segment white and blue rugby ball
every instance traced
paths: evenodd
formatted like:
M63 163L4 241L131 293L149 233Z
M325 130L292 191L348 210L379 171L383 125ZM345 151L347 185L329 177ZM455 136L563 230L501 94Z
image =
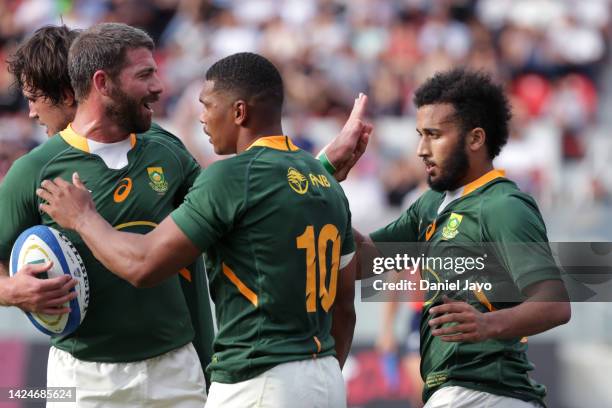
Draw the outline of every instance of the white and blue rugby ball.
M27 316L37 329L48 335L55 336L64 336L75 331L85 317L89 300L89 283L85 267L81 258L74 246L65 236L55 229L41 225L30 228L21 233L13 246L10 259L10 275L14 276L25 264L37 264L52 261L54 266L45 274L50 278L67 274L76 279L78 283L71 291L77 291L77 297L64 305L70 307L70 313L59 315L51 315L26 312Z

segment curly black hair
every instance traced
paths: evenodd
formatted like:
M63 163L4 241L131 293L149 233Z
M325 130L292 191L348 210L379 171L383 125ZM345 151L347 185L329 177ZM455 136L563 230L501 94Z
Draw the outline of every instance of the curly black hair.
M255 53L241 52L226 57L213 64L206 72L205 79L214 82L214 89L233 92L242 98L257 104L266 104L276 113L280 115L284 97L283 81L278 69L268 60L264 57Z
M478 127L484 129L486 136L486 145L491 160L498 155L508 139L511 114L510 105L504 91L500 85L494 83L488 74L478 71L471 71L461 68L446 71L437 73L418 88L414 96L414 102L417 108L427 105L445 103L453 104L456 114L456 118L459 122L462 130L466 132Z
M63 100L66 92L73 93L68 71L68 54L70 46L80 31L71 29L64 25L60 26L46 26L36 30L32 36L19 46L13 55L7 60L9 72L15 76L15 85L21 90L25 90L39 96L48 98L55 106Z

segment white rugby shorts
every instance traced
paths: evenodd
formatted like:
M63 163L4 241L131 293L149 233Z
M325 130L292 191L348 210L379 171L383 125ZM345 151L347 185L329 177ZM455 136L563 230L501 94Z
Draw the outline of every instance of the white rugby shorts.
M296 361L280 364L251 379L233 384L213 382L210 389L206 408L347 408L345 385L337 359L331 355L326 357Z
M431 396L424 408L542 408L540 404L535 402L527 402L522 400L474 390L459 386L447 386L439 389Z
M202 369L196 351L190 342L186 345L156 357L141 361L126 363L101 363L84 361L74 358L70 353L51 347L49 354L47 373L47 387L76 387L76 402L47 402L47 408L124 408L128 407L165 408L203 408L206 402L206 385Z

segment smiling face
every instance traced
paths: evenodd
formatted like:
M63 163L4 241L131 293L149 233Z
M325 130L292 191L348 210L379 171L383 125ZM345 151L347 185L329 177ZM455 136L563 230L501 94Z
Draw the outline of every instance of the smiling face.
M209 136L209 140L213 145L215 153L221 155L236 153L239 126L235 123L235 99L227 92L220 90L215 90L215 82L210 80L205 82L200 95L199 100L202 105L202 111L200 115L200 121L203 125L204 132Z
M151 105L158 100L163 88L157 73L157 66L149 49L143 48L129 49L126 54L126 64L115 79L110 79L111 89L105 108L106 114L110 117L122 128L127 132L142 133L149 129L151 125L153 111Z
M417 152L418 156L425 162L428 184L434 191L451 191L461 187L469 169L469 160L466 148L466 134L461 129L455 115L455 108L450 104L438 104L424 105L417 110L417 131L420 137Z
M72 96L66 97L66 99L56 104L49 98L43 95L36 90L24 88L23 93L28 102L29 113L29 117L38 121L41 126L46 126L46 135L51 136L66 128L69 123L74 119L75 113L75 105Z

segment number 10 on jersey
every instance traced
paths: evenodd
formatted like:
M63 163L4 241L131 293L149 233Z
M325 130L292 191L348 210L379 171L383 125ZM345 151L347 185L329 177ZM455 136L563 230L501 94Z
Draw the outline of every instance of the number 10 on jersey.
M320 231L317 239L314 227L311 225L307 226L303 234L296 239L298 249L302 249L306 250L306 309L309 313L317 311L317 298L321 297L321 305L325 312L329 311L334 302L336 294L338 274L340 262L340 251L341 249L339 233L337 227L331 224L326 224ZM329 288L326 287L327 273L327 249L330 242L332 246L329 284ZM319 292L317 297L317 290L316 286L317 276L317 263L319 274Z

